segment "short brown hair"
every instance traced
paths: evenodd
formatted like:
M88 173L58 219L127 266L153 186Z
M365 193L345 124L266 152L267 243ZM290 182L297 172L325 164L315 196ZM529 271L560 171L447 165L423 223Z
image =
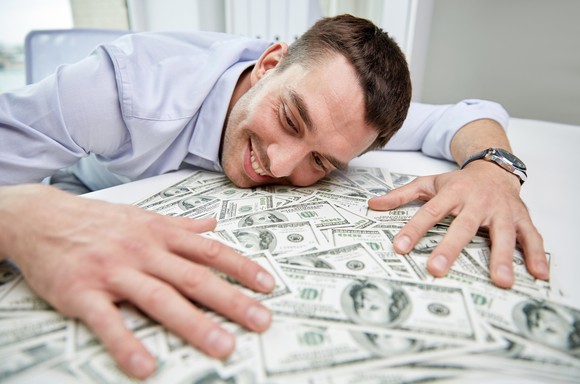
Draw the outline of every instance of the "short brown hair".
M349 15L340 15L333 17L320 19L314 25L289 47L287 55L278 66L278 70L283 70L295 63L308 67L313 64L322 64L322 60L332 54L338 53L346 57L353 66L359 78L365 99L365 122L374 127L379 133L377 138L367 150L383 147L402 125L406 117L411 98L411 81L407 63L405 57L397 43L384 31L368 20Z

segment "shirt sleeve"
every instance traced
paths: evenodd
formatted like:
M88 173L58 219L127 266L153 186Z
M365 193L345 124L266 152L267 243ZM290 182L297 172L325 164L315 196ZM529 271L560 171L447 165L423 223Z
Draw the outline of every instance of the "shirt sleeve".
M108 55L98 48L92 55L73 65L59 67L56 73L37 83L0 95L0 185L36 182L62 168L72 165L92 151L99 153L106 153L122 146L127 139L125 127L120 110L114 70ZM106 133L102 132L106 126Z
M417 103L411 103L407 117L403 125L383 149L388 150L421 150L425 155L437 158L441 158L453 161L450 148L451 140L457 131L470 122L481 119L491 119L497 121L506 131L510 116L500 104L486 100L468 99L455 104L447 105L433 105Z

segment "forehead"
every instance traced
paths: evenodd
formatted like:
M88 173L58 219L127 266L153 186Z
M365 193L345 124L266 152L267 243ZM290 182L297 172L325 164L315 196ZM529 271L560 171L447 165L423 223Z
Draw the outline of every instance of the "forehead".
M284 80L282 88L282 97L286 96L291 99L291 95L296 95L302 99L308 111L313 130L321 141L331 141L323 143L336 152L335 156L347 157L347 161L359 155L367 149L377 137L377 131L365 122L365 98L355 70L345 57L338 54L327 57L318 64L313 64L306 68L297 64L290 66L283 72Z

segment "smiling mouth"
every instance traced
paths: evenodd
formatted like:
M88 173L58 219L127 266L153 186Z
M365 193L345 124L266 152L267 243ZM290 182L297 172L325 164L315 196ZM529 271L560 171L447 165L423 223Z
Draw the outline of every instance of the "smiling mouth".
M253 148L250 152L250 155L251 165L253 169L256 173L257 174L261 176L266 176L266 172L261 168L259 164L256 160L256 156L253 150Z

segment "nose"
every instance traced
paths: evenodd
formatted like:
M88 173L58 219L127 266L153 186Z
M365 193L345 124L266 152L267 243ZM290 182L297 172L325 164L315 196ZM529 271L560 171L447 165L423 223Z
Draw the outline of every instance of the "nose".
M293 142L287 142L283 144L273 144L267 147L267 153L269 160L269 169L272 175L277 178L289 177L303 160L307 152L307 150L302 146Z

